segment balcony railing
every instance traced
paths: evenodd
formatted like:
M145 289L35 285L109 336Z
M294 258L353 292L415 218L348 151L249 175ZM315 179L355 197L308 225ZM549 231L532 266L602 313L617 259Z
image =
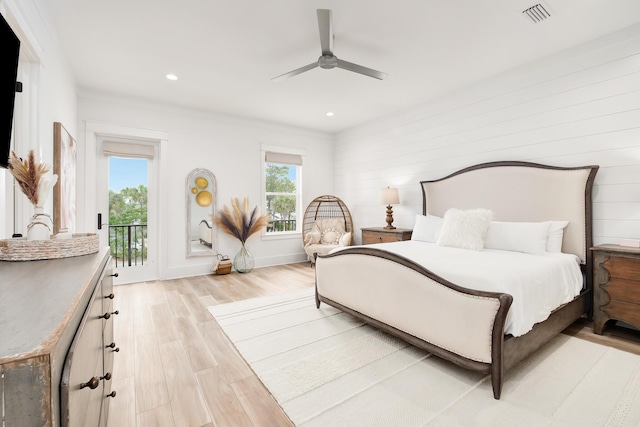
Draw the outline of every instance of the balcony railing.
M272 220L267 227L266 232L279 232L292 231L296 231L296 220Z
M130 224L126 225L109 225L109 240L112 258L114 259L115 267L127 267L143 265L147 258L146 237L147 239L147 224Z

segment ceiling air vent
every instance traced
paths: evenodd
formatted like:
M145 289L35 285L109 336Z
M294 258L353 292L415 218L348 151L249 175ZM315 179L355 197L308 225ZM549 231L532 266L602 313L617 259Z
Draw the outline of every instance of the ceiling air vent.
M541 3L532 6L522 11L523 16L528 17L533 23L537 23L545 20L550 17L550 9L545 5Z

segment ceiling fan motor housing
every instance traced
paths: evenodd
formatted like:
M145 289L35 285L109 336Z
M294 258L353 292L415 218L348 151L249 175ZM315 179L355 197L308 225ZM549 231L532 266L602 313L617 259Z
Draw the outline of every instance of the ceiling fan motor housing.
M334 55L326 54L319 57L318 62L319 67L323 68L324 69L332 69L336 67L337 67L338 63L337 57L334 56Z

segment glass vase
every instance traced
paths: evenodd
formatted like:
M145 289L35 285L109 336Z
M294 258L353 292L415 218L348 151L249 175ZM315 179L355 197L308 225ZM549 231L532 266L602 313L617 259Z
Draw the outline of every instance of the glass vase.
M233 265L235 270L239 273L248 273L253 269L254 265L254 260L253 256L246 248L244 243L241 248L234 258Z

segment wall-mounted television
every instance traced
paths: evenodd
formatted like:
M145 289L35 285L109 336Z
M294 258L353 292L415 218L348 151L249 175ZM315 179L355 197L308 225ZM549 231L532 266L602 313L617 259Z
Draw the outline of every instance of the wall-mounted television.
M8 168L8 159L10 152L15 97L17 88L17 75L20 41L11 28L3 16L0 13L0 167Z

